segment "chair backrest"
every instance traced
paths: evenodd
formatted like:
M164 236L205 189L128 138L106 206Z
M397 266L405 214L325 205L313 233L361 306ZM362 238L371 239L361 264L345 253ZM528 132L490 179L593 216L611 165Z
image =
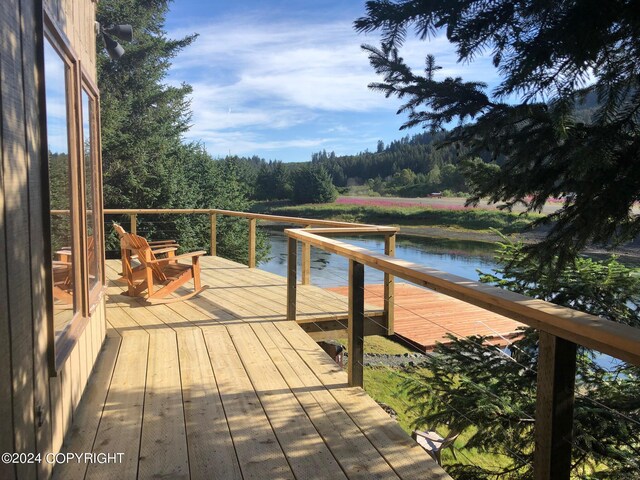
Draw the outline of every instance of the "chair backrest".
M124 229L120 224L114 222L113 225L114 230L115 230L118 235L121 240L126 233L127 233Z
M163 281L167 279L162 269L158 264L148 263L148 260L156 260L156 258L146 239L135 234L124 232L122 239L122 244L123 248L128 249L137 256L139 262L145 266L150 267L158 280Z

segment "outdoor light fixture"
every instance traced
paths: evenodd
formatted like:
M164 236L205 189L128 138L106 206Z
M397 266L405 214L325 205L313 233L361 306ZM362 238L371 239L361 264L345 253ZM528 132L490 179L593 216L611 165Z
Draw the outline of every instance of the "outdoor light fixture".
M105 47L109 55L112 60L118 60L125 52L124 48L111 36L113 36L125 41L132 41L133 37L132 25L111 25L103 27L96 21L96 29L98 33L102 34L103 40L105 44Z

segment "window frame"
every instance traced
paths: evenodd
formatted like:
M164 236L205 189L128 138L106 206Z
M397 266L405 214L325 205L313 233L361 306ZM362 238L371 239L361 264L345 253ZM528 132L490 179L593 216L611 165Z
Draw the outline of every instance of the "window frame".
M70 173L70 208L74 282L73 291L75 306L72 318L56 340L54 317L52 283L47 292L50 305L47 309L48 349L50 376L56 376L71 353L104 295L106 284L103 260L104 256L102 178L99 106L99 90L88 74L64 33L57 25L47 7L43 5L43 50L45 41L56 51L67 69L65 86L67 115L68 152ZM98 211L95 217L96 255L98 259L98 284L89 292L87 241L85 182L85 164L83 138L82 97L83 88L94 107L90 127L90 135L95 143L91 155L93 180L95 184L93 204ZM47 174L47 181L43 182L44 194L47 200L45 227L48 249L51 250L50 199L48 161L48 141L46 115L46 96L44 90L45 72L42 64L42 92L40 96L43 106L42 136L43 160ZM46 265L48 278L52 279L51 251L49 251Z
M84 123L82 103L82 95L85 91L90 103L89 113L90 117L89 126L90 139L92 148L91 152L93 199L93 209L96 213L94 217L94 235L96 239L94 243L95 255L98 260L97 264L98 268L97 275L99 281L93 288L89 289L89 267L88 250L86 244L83 253L87 268L87 274L83 279L88 296L87 308L85 315L90 316L96 308L103 293L106 283L103 258L104 258L104 232L103 211L101 149L100 138L99 91L80 62L80 74L81 78L79 95L80 101L80 129L82 133L81 137L84 143ZM81 196L84 210L82 231L86 240L87 227L86 223L87 213L86 209L85 172L84 144L82 143L81 167L83 181L81 186L82 190Z

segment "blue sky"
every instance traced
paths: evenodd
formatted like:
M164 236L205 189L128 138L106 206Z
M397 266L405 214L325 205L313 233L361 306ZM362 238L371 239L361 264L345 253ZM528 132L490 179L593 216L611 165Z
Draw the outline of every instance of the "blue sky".
M193 126L187 136L187 140L201 141L215 158L229 154L287 161L309 161L312 153L325 149L340 155L375 149L379 138L385 143L422 130L398 131L405 118L395 114L400 102L366 88L369 83L378 80L360 46L363 42L378 45L378 34L357 34L353 29L353 21L364 14L364 0L262 1L211 2L200 0L175 0L167 17L166 29L171 39L198 32L199 39L175 58L167 82L173 84L186 82L192 85ZM460 75L467 80L479 80L494 85L498 78L488 59L481 59L470 65L458 65L452 48L441 35L428 43L412 38L406 42L402 55L411 66L422 68L426 53L435 53L437 62L444 67L440 73L443 77Z

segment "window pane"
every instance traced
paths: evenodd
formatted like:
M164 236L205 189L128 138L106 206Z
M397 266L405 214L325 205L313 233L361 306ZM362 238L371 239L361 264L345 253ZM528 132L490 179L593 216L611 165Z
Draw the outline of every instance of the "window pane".
M54 323L57 337L69 323L78 307L78 302L74 295L74 257L72 227L71 196L71 168L69 150L67 92L67 79L69 75L69 69L62 59L49 43L45 40L45 83L47 134L49 165L49 182L51 213L51 235L54 309Z
M90 98L86 91L82 89L83 146L84 156L83 160L84 166L86 213L87 235L86 243L88 264L89 282L89 291L100 284L99 271L99 241L96 230L98 223L97 213L98 213L96 193L96 182L93 158L95 153L93 129L94 115L94 100Z

